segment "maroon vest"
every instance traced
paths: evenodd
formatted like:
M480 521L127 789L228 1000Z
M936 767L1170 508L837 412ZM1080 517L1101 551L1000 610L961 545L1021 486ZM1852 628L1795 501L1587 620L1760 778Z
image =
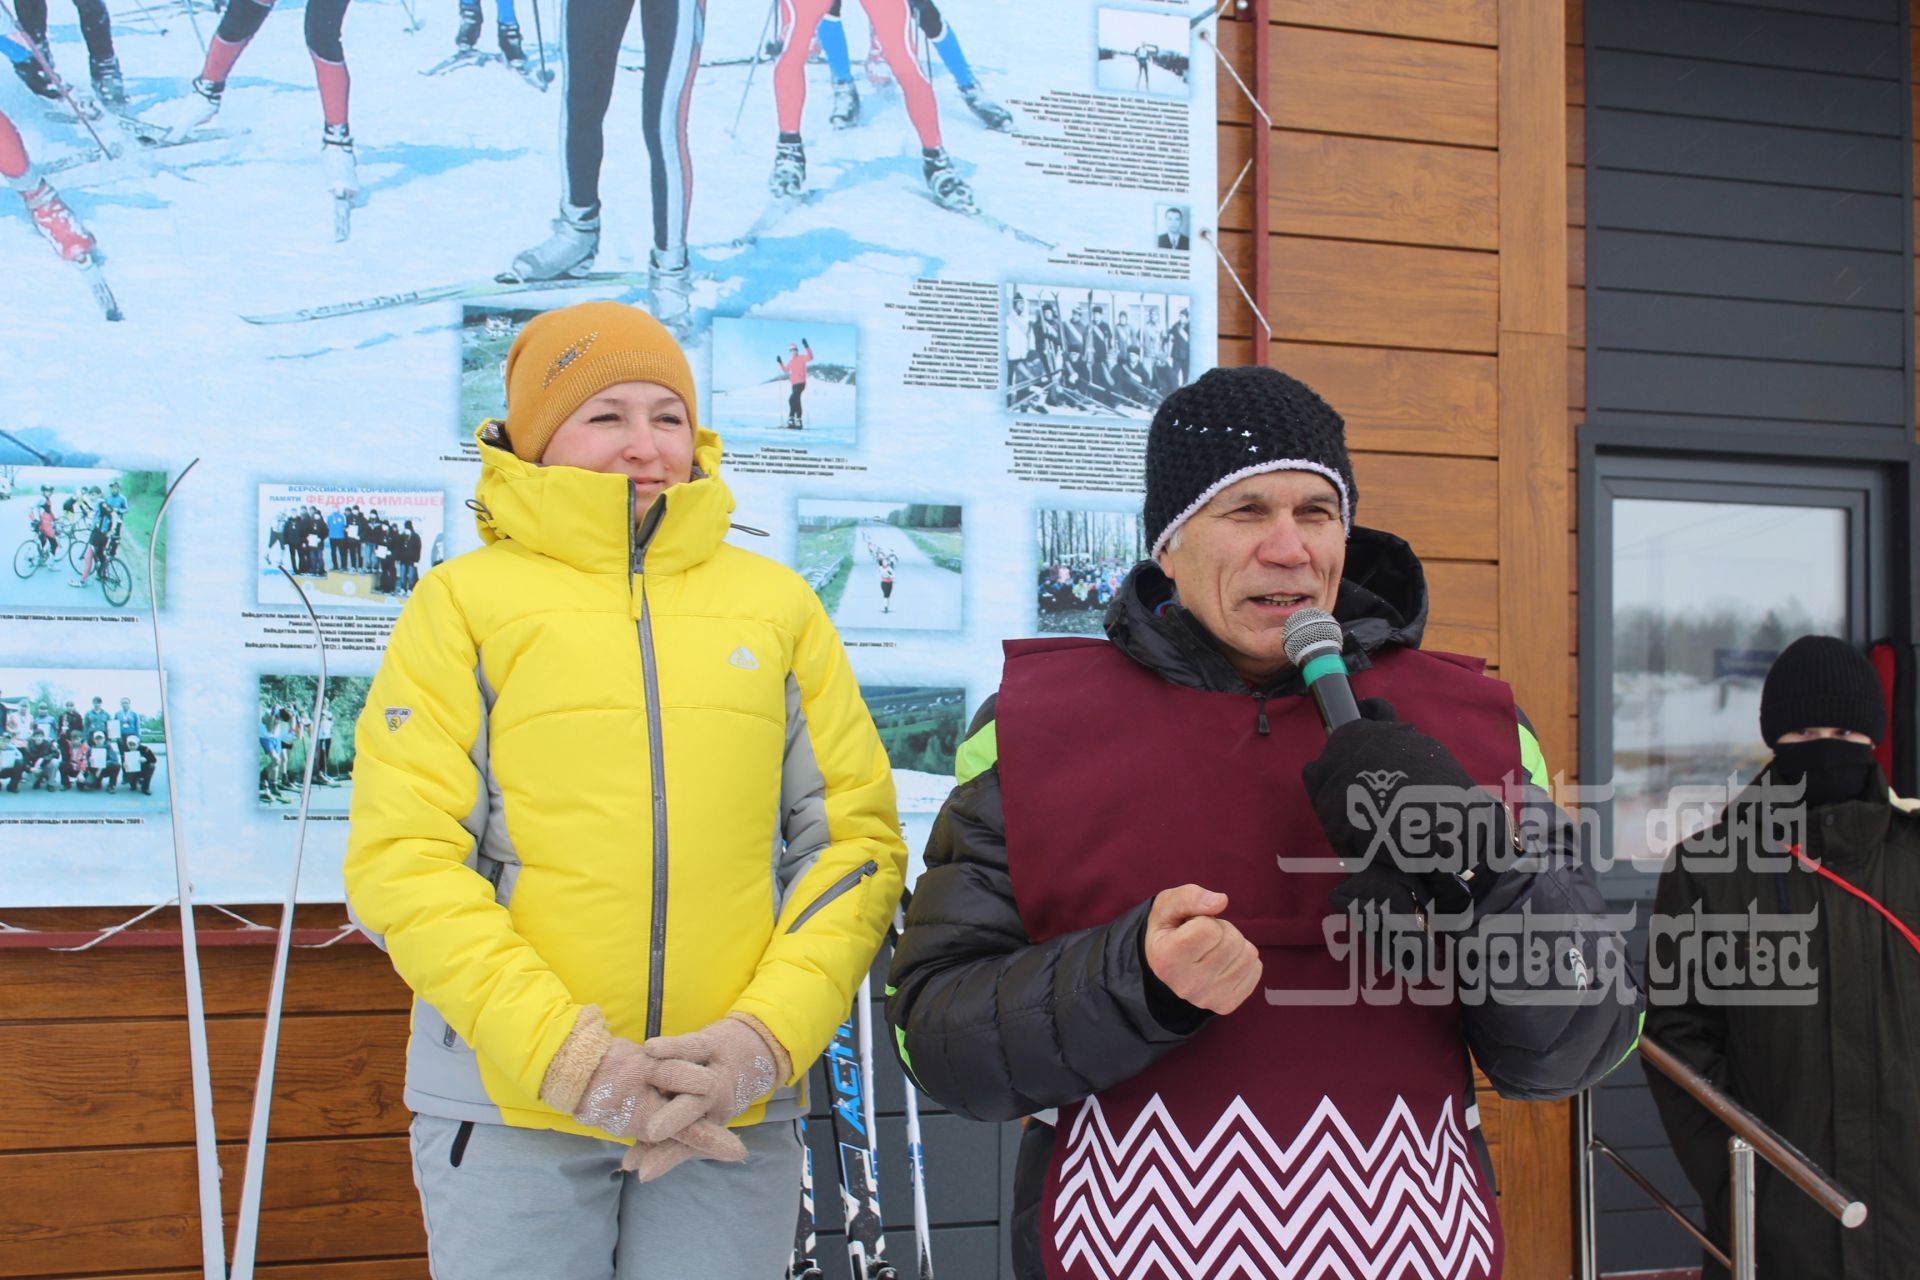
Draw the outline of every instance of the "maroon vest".
M1333 858L1299 775L1326 740L1310 697L1281 697L1264 704L1270 733L1259 733L1258 708L1247 693L1209 693L1171 684L1100 640L1011 641L997 705L998 766L1013 887L1026 930L1035 942L1107 923L1161 890L1191 881L1230 896L1226 916L1261 950L1264 988L1138 1076L1061 1111L1039 1225L1047 1275L1068 1280L1328 1276L1370 1280L1488 1280L1501 1274L1503 1245L1494 1196L1471 1147L1462 1099L1469 1070L1458 1005L1449 999L1369 1004L1353 992L1365 958L1336 958L1326 940L1327 897L1343 873L1281 871L1276 856ZM1484 676L1480 660L1394 648L1352 678L1356 697L1388 697L1401 717L1440 740L1482 786L1521 777L1515 711L1508 686Z

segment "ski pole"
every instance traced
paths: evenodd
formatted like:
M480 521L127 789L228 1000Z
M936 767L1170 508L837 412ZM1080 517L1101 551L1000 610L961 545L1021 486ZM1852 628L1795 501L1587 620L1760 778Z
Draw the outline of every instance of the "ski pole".
M212 1097L206 1019L198 959L197 936L193 913L193 891L184 838L176 775L178 760L171 733L173 721L167 702L166 667L162 648L154 586L155 559L165 515L182 482L199 462L192 460L166 491L149 540L148 578L163 740L167 753L167 788L173 840L187 1012L204 1280L225 1280L226 1272L219 1168Z
M413 8L412 0L401 0L402 7L408 18L408 25L406 29L409 34L416 32L421 29L422 25Z
M533 0L532 8L536 33L536 44L538 49L541 65L540 74L543 84L551 84L554 78L552 72L548 68L545 52L540 11L539 0Z
M253 1279L267 1142L289 954L302 863L315 754L310 745L306 754L296 826L292 868L283 906L267 1006L259 1072L256 1081L237 1220L231 1280ZM321 630L307 593L284 567L279 570L293 587L308 615L318 656L319 674L311 723L317 728L327 692L326 648Z
M910 1182L913 1201L913 1223L917 1252L917 1280L934 1280L930 1252L930 1226L926 1202L924 1147L921 1136L917 1086L903 1063L904 1111ZM905 926L905 906L911 894L903 891L901 904L897 905L888 940L895 949Z
M5 0L0 0L0 11L20 33L33 60L47 76L62 98L105 156L111 158L116 154L99 135L65 83L34 39L25 30L13 9Z
M728 130L729 137L737 139L737 129L744 112L744 107L767 43L767 33L770 29L780 0L772 0L758 40L757 40L753 59L749 65L749 74L743 89L732 125Z

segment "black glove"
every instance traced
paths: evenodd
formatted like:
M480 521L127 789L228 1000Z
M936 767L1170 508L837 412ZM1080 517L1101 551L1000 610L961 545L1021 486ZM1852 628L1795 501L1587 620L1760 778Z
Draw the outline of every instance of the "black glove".
M1486 864L1509 837L1510 826L1498 800L1479 788L1443 744L1396 719L1393 705L1379 698L1360 701L1361 719L1336 728L1320 756L1303 767L1302 776L1315 812L1332 846L1353 873L1329 894L1336 910L1370 902L1391 913L1432 912L1462 918L1491 886L1494 876Z

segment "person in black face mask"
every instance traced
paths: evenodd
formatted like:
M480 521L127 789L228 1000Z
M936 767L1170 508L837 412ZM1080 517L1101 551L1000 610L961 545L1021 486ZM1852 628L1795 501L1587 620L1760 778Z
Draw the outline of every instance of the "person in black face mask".
M1889 722L1880 682L1868 662L1840 638L1808 635L1787 646L1771 667L1762 690L1760 725L1774 758L1704 840L1689 841L1661 875L1650 930L1646 1035L1670 1049L1804 1152L1870 1209L1863 1227L1846 1229L1763 1161L1756 1162L1758 1273L1809 1279L1883 1280L1911 1276L1920 1248L1920 891L1920 812L1893 795L1872 751ZM1703 1205L1708 1233L1725 1249L1730 1207L1728 1129L1655 1069L1647 1068L1649 1085L1672 1147ZM1710 938L1729 944L1736 972L1712 972ZM1763 847L1763 831L1792 827L1794 852ZM1707 1256L1702 1280L1727 1275ZM1771 807L1775 822L1747 821Z

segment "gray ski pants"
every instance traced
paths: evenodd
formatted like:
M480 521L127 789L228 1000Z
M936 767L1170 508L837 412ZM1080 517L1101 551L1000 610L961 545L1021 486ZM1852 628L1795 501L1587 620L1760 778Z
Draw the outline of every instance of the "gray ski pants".
M794 1121L776 1121L736 1130L750 1154L744 1166L691 1160L648 1185L618 1169L627 1147L611 1140L416 1115L410 1130L414 1177L420 1194L428 1239L429 1272L437 1280L648 1280L689 1276L776 1277L784 1273L793 1246L802 1174L801 1146ZM454 1164L454 1148L462 1127L471 1128Z

